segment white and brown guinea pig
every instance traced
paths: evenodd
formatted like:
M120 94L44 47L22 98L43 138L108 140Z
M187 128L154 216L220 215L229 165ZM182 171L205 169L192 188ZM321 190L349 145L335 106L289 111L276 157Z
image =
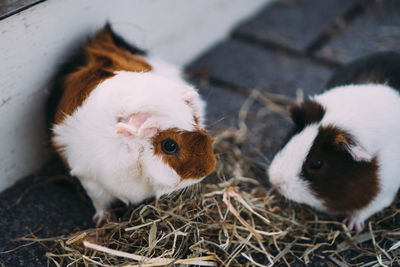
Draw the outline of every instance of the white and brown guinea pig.
M365 220L375 213L390 205L395 197L400 185L400 93L400 55L393 52L387 52L372 55L356 61L344 67L335 74L327 85L328 90L320 94L311 97L300 105L290 109L291 116L295 124L295 129L285 145L273 158L268 172L271 183L286 197L297 202L307 204L319 210L334 214L348 215L345 221L349 229L358 232L363 230Z
M52 125L52 143L72 175L78 177L93 203L96 210L93 220L98 226L105 220L104 212L115 198L127 203L136 203L152 196L159 196L196 183L215 169L216 159L213 150L213 140L205 130L203 125L205 104L193 87L183 80L180 69L149 56L144 52L128 44L111 30L108 24L76 52L68 62L63 65L52 87L48 108L49 120Z

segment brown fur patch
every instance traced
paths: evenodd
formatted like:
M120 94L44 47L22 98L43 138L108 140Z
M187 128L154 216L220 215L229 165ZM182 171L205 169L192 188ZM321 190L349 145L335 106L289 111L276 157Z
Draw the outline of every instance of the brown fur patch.
M333 144L336 144L334 145L339 146L343 144L347 146L350 146L350 139L348 137L347 138L343 132L339 132L339 134L338 132L335 138L334 137Z
M57 109L55 116L55 124L61 123L64 119L66 115L70 115L84 102L91 92L99 83L108 78L113 77L115 71L122 70L136 72L149 72L153 68L147 63L143 57L134 55L127 51L117 47L113 40L109 29L105 28L94 37L85 47L86 65L78 69L65 77L64 85L65 89Z
M316 123L322 120L322 119L325 114L325 110L318 102L310 100L308 100L304 102L299 106L294 106L289 108L289 112L291 116L293 121L296 125L296 126L299 130L303 129L306 125L314 123Z
M319 198L324 200L326 206L331 212L347 214L360 209L366 206L372 201L379 191L378 174L378 160L375 156L371 162L365 162L355 161L343 145L337 141L347 144L355 143L350 134L334 126L328 126L326 127L321 127L312 147L302 168L302 175L304 179L310 182L311 188ZM324 161L322 168L316 170L312 168L312 163L320 160Z
M212 147L213 140L205 130L197 130L192 132L186 131L180 131L176 129L169 129L167 130L160 131L151 139L154 147L154 154L162 157L163 161L176 171L181 177L181 179L199 179L209 174L214 171L216 164L216 159L213 150L213 145ZM180 148L176 155L168 155L163 152L161 146L162 140L170 139L176 142Z

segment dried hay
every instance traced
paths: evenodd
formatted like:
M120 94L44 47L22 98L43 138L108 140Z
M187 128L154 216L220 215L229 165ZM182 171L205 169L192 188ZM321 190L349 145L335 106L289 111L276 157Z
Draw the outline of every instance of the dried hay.
M35 241L47 241L52 240L58 244L52 251L46 254L50 262L58 266L88 266L92 265L105 266L160 266L164 265L233 266L271 266L275 264L291 266L309 264L331 266L394 266L400 264L400 230L398 226L400 209L394 204L383 212L369 220L365 231L358 236L349 232L345 225L338 220L316 212L310 208L294 204L285 200L267 184L265 174L246 155L242 154L240 147L249 133L245 121L249 107L255 99L279 113L286 113L275 99L255 91L243 106L239 116L239 129L226 130L217 135L215 148L219 159L216 172L200 184L186 190L124 210L124 214L117 219L112 211L108 217L108 223L99 229L89 229L67 236Z

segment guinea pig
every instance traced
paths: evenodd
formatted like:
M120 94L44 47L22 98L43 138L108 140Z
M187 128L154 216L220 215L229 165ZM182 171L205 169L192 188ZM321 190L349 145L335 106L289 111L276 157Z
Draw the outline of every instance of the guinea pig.
M111 26L107 25L80 48L74 56L62 66L54 81L48 103L48 112L51 125L51 141L56 151L70 171L70 174L77 177L91 199L96 211L93 220L97 226L101 225L105 218L104 212L113 200L118 199L126 203L137 203L149 197L163 195L196 183L215 170L216 160L213 150L213 140L204 128L204 114L205 104L194 87L182 79L180 69L155 58L147 56L145 52L130 45L112 31Z
M372 55L355 61L345 66L335 74L328 83L327 90L320 94L311 97L300 105L289 108L295 127L287 142L272 160L268 171L270 182L288 199L311 206L318 210L333 214L349 216L344 220L350 230L354 230L358 233L363 230L365 220L375 213L390 205L395 197L400 185L400 119L400 54L387 52Z

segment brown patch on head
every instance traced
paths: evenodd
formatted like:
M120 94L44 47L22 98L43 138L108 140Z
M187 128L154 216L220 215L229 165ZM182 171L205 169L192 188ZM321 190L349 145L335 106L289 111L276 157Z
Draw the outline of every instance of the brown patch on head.
M347 145L351 145L355 143L354 137L337 127L331 126L326 127L320 127L319 132L302 167L302 177L309 182L312 190L316 193L317 197L323 200L328 210L332 212L344 214L353 212L367 206L374 198L377 194L379 189L378 176L378 161L376 157L369 162L355 160L348 151Z
M351 137L346 137L345 133L343 132L339 132L337 133L336 134L336 135L333 140L333 144L337 146L341 146L339 145L344 144L348 146L351 144L349 143L351 139L349 138Z
M69 115L84 102L91 92L98 84L106 79L114 76L115 71L122 70L136 72L149 72L153 68L147 63L143 57L132 54L126 50L118 48L114 42L109 28L107 27L96 35L93 39L89 41L85 47L86 64L75 71L69 74L65 77L64 86L65 90L58 106L55 116L55 125L60 123L64 120L65 115Z
M322 119L325 114L325 109L317 102L312 100L308 100L304 102L299 106L294 106L289 108L289 111L293 121L300 132L306 125L314 123L316 123L322 120Z
M209 174L214 171L216 164L216 159L213 150L213 140L205 130L187 131L180 131L176 129L170 129L166 130L160 131L151 139L154 147L154 154L162 157L163 161L176 171L178 175L180 175L181 179L199 179ZM178 146L177 152L172 154L168 154L163 151L162 143L166 140L173 140Z

